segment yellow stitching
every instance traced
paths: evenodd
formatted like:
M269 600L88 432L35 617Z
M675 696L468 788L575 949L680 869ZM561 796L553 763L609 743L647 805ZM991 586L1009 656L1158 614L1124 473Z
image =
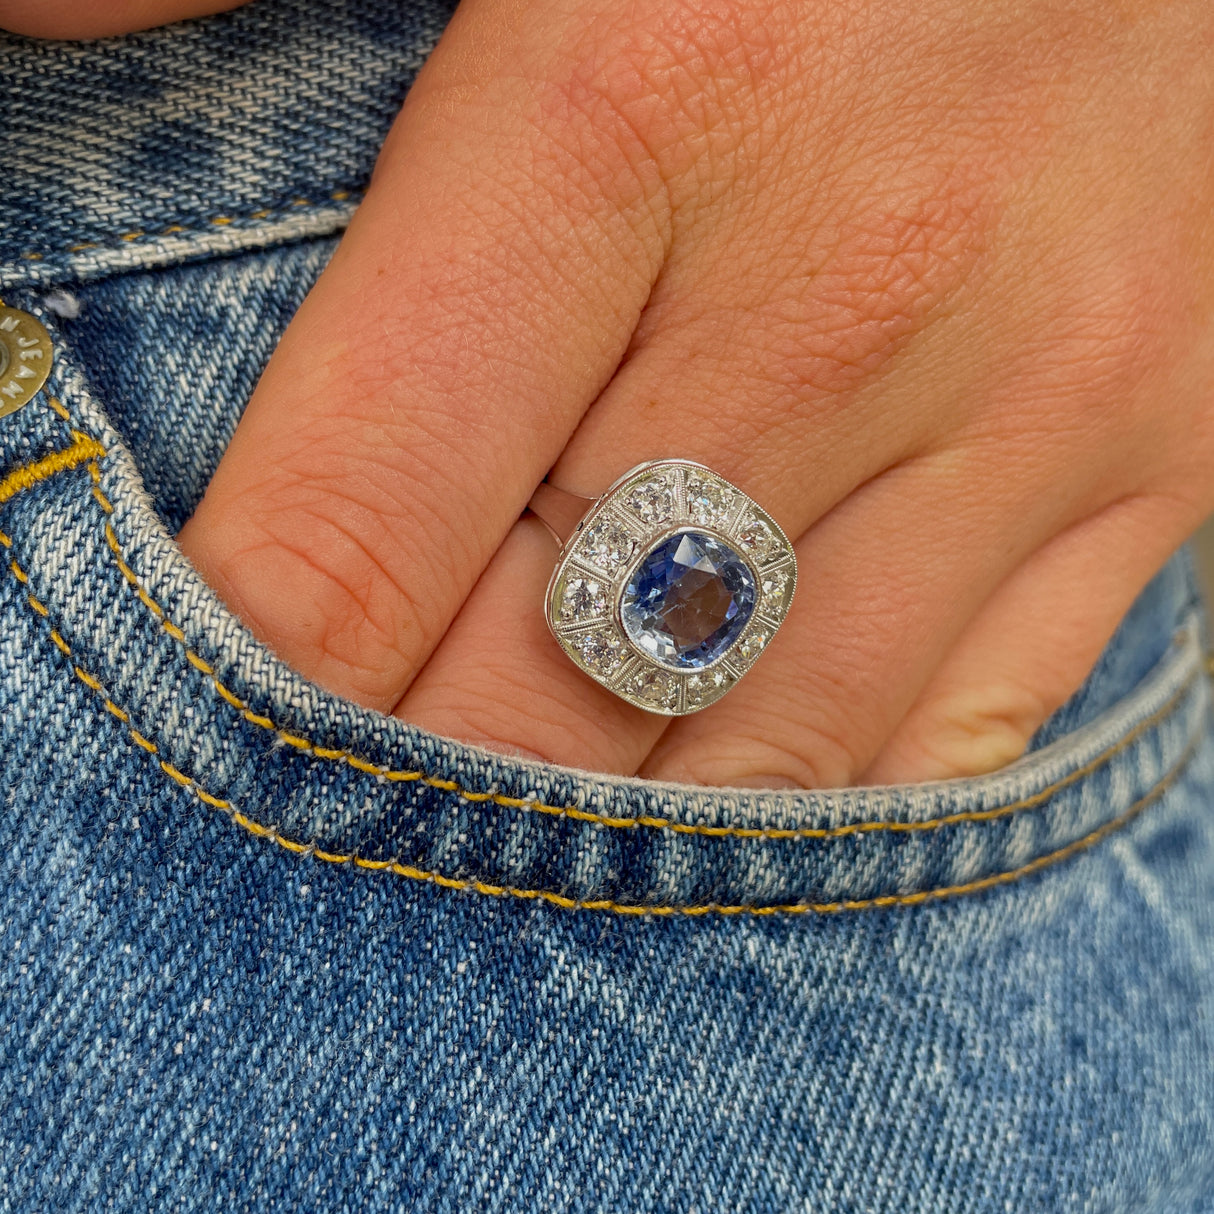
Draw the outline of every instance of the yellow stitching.
M187 660L204 674L209 675L213 673L213 668L196 654L189 650L187 654ZM178 628L165 620L164 630L177 641L184 641L184 636Z
M242 709L241 701L231 693L221 684L216 682L215 686L223 699L236 709ZM204 662L197 668L201 669L208 664ZM212 672L208 669L206 673L210 674Z
M159 615L160 611L157 604L140 588L138 596L153 613Z
M540 899L566 909L604 910L627 916L720 915L822 914L917 905L978 892L1014 882L1087 849L1129 823L1173 783L1195 752L1200 735L1196 729L1178 760L1156 785L1119 815L1081 838L1014 869L964 883L911 893L817 903L809 902L767 906L706 904L698 906L652 906L620 903L610 899L578 900L550 891L491 884L475 879L456 879L395 861L370 860L351 854L333 853L286 838L239 812L231 802L207 792L194 779L159 757L159 769L206 804L228 812L233 821L255 836L269 839L294 854L308 854L321 861L337 864L352 863L357 867L375 871L389 871L407 878L428 882L451 890L473 890L487 896L509 896L527 900ZM129 736L142 748L158 756L158 747L130 725L128 715L105 695L104 706L127 725ZM73 662L72 671L92 690L101 695L99 682ZM24 573L13 563L14 572Z
M70 414L58 399L49 396L47 404L63 421L70 421Z
M200 787L196 786L194 790L197 796L205 803L217 808L226 808L226 802L208 793Z
M102 688L100 682L94 678L78 666L74 665L73 668L78 678L94 692L101 693Z
M18 494L60 472L105 455L105 449L95 440L82 435L71 446L51 453L11 472L0 480L0 503L4 503Z
M176 781L186 787L192 788L194 784L193 780L180 771L175 767L165 761L161 760L159 765L164 772Z
M106 540L125 579L173 638L181 643L191 664L207 675L223 699L251 723L276 734L285 744L325 760L340 760L362 772L395 782L416 781L474 803L489 803L573 819L615 829L651 828L704 837L763 839L834 839L865 833L904 833L934 830L947 825L990 821L1042 804L1059 791L1106 764L1148 730L1167 717L1191 687L1198 674L1192 674L1162 707L1131 729L1123 737L1082 766L1025 798L984 810L964 811L931 819L906 822L874 820L823 828L754 828L681 823L653 816L613 817L570 806L558 806L487 791L468 790L453 781L427 775L419 770L394 770L363 760L347 752L320 747L306 738L282 730L269 718L256 714L220 681L209 664L185 644L185 635L143 587L125 560L115 531L107 519L104 527ZM100 470L94 458L88 468L100 501L108 505L99 489ZM71 431L79 443L96 442L80 432ZM45 617L47 610L30 595L31 604ZM20 579L24 576L14 561L11 566Z
M113 238L128 243L150 236L154 237L159 236L177 234L187 231L186 227L179 224L174 224L154 232L138 230L120 234ZM241 216L222 215L209 218L203 222L218 226L227 226L239 221ZM65 251L71 253L101 247L102 241L87 241L66 246ZM342 190L331 193L325 201L345 201L351 198L351 192ZM274 212L268 208L247 214L246 219L263 219L268 217ZM305 198L291 200L289 207L296 208L311 205L321 205ZM44 255L39 252L27 252L20 255L23 259L34 260L42 260Z
M483 895L542 900L566 909L600 910L628 916L721 915L825 914L911 906L977 893L1020 880L1082 852L1128 824L1168 789L1194 755L1199 735L1195 735L1175 764L1152 789L1118 816L1074 842L1016 868L968 882L911 893L824 902L807 902L761 906L712 904L693 906L623 904L610 899L579 900L550 891L492 884L474 879L456 879L395 861L371 860L351 854L329 853L281 836L276 830L251 820L229 804L218 807L227 809L235 823L257 837L268 839L289 851L334 864L352 863L356 867L374 871L390 871L398 875L455 890L473 890ZM195 783L193 790L201 796L201 791ZM213 805L215 798L203 798Z

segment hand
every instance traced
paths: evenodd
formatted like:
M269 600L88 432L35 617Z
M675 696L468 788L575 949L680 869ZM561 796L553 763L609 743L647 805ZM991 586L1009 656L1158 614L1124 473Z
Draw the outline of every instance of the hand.
M251 627L298 671L363 704L472 743L600 770L714 784L843 785L985 772L1017 756L1040 723L1080 682L1136 593L1214 503L1214 10L1206 0L1140 6L1069 0L466 0L412 90L382 153L370 190L328 269L281 341L206 497L181 535L181 545ZM802 583L784 629L754 671L721 704L673 724L625 705L573 668L548 635L540 606L556 547L543 527L520 511L548 470L561 487L592 496L647 457L679 455L717 468L772 512L796 543ZM26 33L97 32L96 23L125 20L114 2L94 6L88 31L63 0L24 18Z

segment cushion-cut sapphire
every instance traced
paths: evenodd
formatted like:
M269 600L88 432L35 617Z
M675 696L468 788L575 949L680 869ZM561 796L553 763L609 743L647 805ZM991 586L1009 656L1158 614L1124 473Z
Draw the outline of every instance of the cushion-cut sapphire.
M690 529L663 540L642 559L627 583L621 607L621 618L628 635L641 650L672 670L704 667L722 655L737 638L753 613L756 600L755 578L743 558L724 541Z

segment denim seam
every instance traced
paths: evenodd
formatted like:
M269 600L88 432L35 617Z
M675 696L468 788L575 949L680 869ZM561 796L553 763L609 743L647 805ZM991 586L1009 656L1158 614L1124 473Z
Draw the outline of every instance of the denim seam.
M211 807L223 810L234 823L256 838L268 839L289 852L333 864L352 864L357 868L386 872L453 890L470 890L486 896L545 901L565 909L606 911L624 916L646 917L721 915L828 914L923 905L1011 884L1083 852L1130 823L1177 780L1196 752L1202 729L1196 727L1176 763L1143 795L1117 816L1077 840L1015 868L963 883L903 894L883 895L863 899L766 905L737 904L665 905L628 904L609 899L574 899L553 891L492 884L473 878L455 878L392 860L373 860L350 853L334 853L281 836L276 829L247 818L232 802L208 793L198 782L159 756L159 747L134 727L127 712L110 700L101 683L73 661L70 646L52 626L50 636L62 654L71 662L74 674L102 700L106 709L125 725L134 743L155 757L162 772ZM26 590L26 598L37 613L47 619L49 611L28 590L28 578L14 559L9 567ZM11 548L12 539L0 531L0 543Z
M119 248L118 242L130 243L146 238L157 239L166 236L183 234L190 230L187 226L176 223L158 231L136 230L117 234L105 240L79 242L52 253L29 251L18 254L19 260L40 261L47 257L105 247L110 243ZM286 206L259 209L244 215L219 215L207 218L203 222L211 226L222 227L245 221L267 219L276 214L288 214L292 209L323 204L329 201L345 202L357 196L357 191L340 190L330 194L323 200L296 198Z
M1179 778L1196 752L1201 730L1196 728L1177 761L1151 789L1116 817L1073 842L1013 869L968 882L905 894L883 895L861 899L765 905L742 904L660 905L628 904L609 899L575 899L550 891L497 885L470 878L453 878L393 861L373 861L356 855L321 852L316 847L283 838L277 831L250 820L231 806L230 817L253 835L270 839L287 850L334 864L352 863L359 868L390 871L398 875L455 890L471 890L487 896L542 900L565 909L606 911L625 916L720 915L829 914L917 906L976 893L1011 884L1087 850L1124 827L1161 796Z
M105 455L105 450L100 443L86 435L73 431L75 441L71 447L53 452L44 457L17 469L0 479L0 504L28 488L53 475Z
M327 863L348 864L375 871L390 871L398 875L455 890L472 890L484 895L543 900L566 909L600 910L632 916L834 913L918 905L974 893L1015 882L1086 850L1132 821L1180 776L1195 752L1202 729L1196 726L1175 764L1145 793L1120 814L1084 836L1016 868L963 883L908 893L829 902L806 902L764 906L708 904L686 906L629 904L609 899L577 900L553 891L492 884L473 878L455 878L392 860L373 860L350 853L334 853L280 835L277 830L248 818L232 802L208 792L195 779L161 757L158 745L135 727L129 713L110 698L101 681L78 665L68 642L50 622L50 610L31 592L28 574L12 556L8 568L22 588L30 608L47 623L51 641L69 663L75 676L102 700L104 708L125 726L134 744L155 757L161 771L208 806L224 811L233 822L255 837L268 839L294 854L307 855ZM1169 710L1176 711L1184 692L1193 686L1194 675L1169 702ZM14 540L0 529L0 545L11 551ZM39 480L56 474L50 469ZM489 799L489 794L478 794L477 799ZM72 431L77 440L88 437Z
M256 713L221 681L210 663L190 647L183 631L141 583L125 556L125 552L109 518L115 509L100 486L101 474L96 458L88 460L93 497L103 512L105 541L124 580L169 636L181 646L190 665L208 678L223 701L254 726L271 733L296 751L322 760L343 762L361 774L396 782L417 782L475 804L489 802L502 807L587 822L603 828L629 830L640 828L711 838L830 840L871 833L919 833L953 825L992 821L1043 805L1057 793L1112 761L1142 735L1165 720L1178 705L1200 673L1195 671L1160 708L1127 731L1121 738L1077 768L1031 794L1003 805L908 822L871 820L820 828L741 827L683 823L651 815L628 817L605 815L570 805L555 805L487 790L470 790L454 781L433 776L417 769L394 769L376 764L341 749L322 747L305 737L284 730L270 718ZM47 397L47 404L63 421L71 422L71 414L56 397ZM101 457L106 453L99 443L75 428L70 431L77 445L92 441Z

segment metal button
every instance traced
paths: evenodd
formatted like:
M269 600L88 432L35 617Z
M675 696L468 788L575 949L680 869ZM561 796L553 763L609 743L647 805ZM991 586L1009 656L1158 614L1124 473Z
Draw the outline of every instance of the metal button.
M52 348L50 335L37 318L26 312L0 304L0 418L12 414L30 401L46 382L52 365Z

